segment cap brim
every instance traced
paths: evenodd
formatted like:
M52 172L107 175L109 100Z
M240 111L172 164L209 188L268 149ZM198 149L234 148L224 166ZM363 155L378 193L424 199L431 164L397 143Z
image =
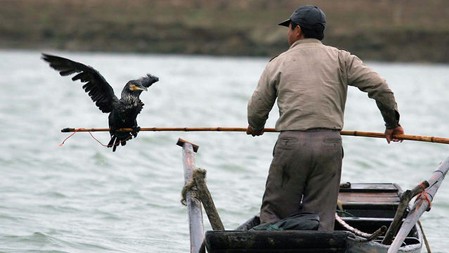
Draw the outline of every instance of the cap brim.
M284 21L278 24L278 25L283 26L289 27L291 21L292 20L288 19Z

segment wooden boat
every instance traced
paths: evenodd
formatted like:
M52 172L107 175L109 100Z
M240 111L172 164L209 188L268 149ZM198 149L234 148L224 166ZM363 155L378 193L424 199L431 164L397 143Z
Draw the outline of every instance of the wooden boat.
M343 222L336 222L334 232L305 231L254 231L250 229L260 223L257 215L234 230L230 231L207 231L205 237L207 251L211 253L266 252L278 252L319 253L335 252L358 253L370 253L387 252L388 246L381 243L384 237L379 236L370 240L360 235L371 234L383 226L389 226L393 220L397 209L400 203L400 195L402 191L398 185L390 183L356 183L352 184L346 183L340 189L339 198L343 211L338 213ZM423 246L421 229L415 225L403 242L399 252L419 253ZM361 231L362 233L353 231Z
M443 161L429 180L421 182L414 189L403 192L397 184L391 183L347 183L340 186L338 209L336 216L335 230L331 232L325 232L314 230L285 230L275 226L265 230L254 229L260 222L259 217L255 216L244 223L234 230L225 230L222 224L203 179L194 176L196 170L194 154L199 147L181 139L177 142L183 149L185 183L191 189L195 188L199 197L192 197L193 190L186 189L186 198L189 214L189 223L191 242L191 253L204 252L204 246L208 253L263 253L267 252L278 253L339 253L420 253L423 246L424 234L419 224L419 219L423 212L429 210L431 202L449 169L449 158ZM201 202L203 203L209 219L214 230L204 233L201 212ZM408 204L412 198L416 198L413 205ZM219 223L215 222L218 216ZM200 195L209 195L205 197Z

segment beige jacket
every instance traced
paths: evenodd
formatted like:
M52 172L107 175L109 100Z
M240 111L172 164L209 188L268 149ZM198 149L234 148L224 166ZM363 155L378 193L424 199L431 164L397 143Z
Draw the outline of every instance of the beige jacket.
M304 39L296 42L286 51L270 61L261 76L257 87L248 103L248 124L256 130L262 129L276 100L279 108L279 118L276 123L276 130L280 131L291 130L304 130L315 128L342 129L348 85L354 86L367 93L369 97L374 99L384 118L387 128L397 127L399 123L399 115L393 93L389 88L386 82L375 72L363 64L360 59L346 51L324 45L317 39Z

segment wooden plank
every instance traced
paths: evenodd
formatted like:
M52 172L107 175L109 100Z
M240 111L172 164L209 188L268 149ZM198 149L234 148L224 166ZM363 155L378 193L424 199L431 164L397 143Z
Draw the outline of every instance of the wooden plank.
M401 190L398 185L391 183L349 183L349 182L341 185L340 190L340 192L400 192Z
M344 193L340 193L338 197L338 200L344 204L355 203L394 203L396 204L400 202L400 199L398 194L393 192L381 193L361 193L348 192Z

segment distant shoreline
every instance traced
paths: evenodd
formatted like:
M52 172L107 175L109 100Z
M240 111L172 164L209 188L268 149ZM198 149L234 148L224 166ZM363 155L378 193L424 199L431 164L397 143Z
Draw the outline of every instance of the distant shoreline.
M32 40L28 40L21 42L13 41L9 41L4 38L0 41L0 49L6 50L10 49L25 50L47 50L51 49L64 51L99 52L124 53L140 53L159 54L182 55L201 55L224 56L257 57L266 57L270 58L275 56L288 48L287 45L281 45L255 48L250 45L240 45L236 48L226 42L214 41L214 46L208 45L203 47L200 42L180 46L173 42L147 43L145 47L136 47L131 44L121 44L116 46L105 43L98 43L84 44L84 40L61 41L56 45L47 41ZM419 41L415 42L407 42L405 37L410 34L395 34L397 42L392 44L388 37L384 37L384 41L370 45L370 41L366 38L360 39L360 35L330 38L323 40L324 44L347 50L365 60L371 61L392 62L442 63L449 63L449 54L448 49L449 41L445 44L440 40L441 34L431 34L427 35L427 41L430 41L431 46L427 45L428 42ZM369 34L372 36L386 36L384 35ZM438 43L432 43L432 41L438 41ZM207 44L211 42L203 42Z
M173 0L155 0L151 1L137 0L126 2L118 0L87 0L83 1L71 0L58 1L46 0L8 0L3 2L0 11L0 48L33 49L39 50L47 49L79 51L171 54L272 57L287 49L286 28L278 27L277 22L296 5L297 1L284 0L276 3L266 0L243 0L238 2L194 0L177 1ZM424 62L449 63L449 29L444 21L437 21L444 17L444 9L449 8L449 2L441 0L430 1L424 6L417 0L409 0L406 5L394 5L395 1L341 0L337 3L322 0L315 2L326 9L329 23L322 43L350 51L364 60L390 62ZM396 14L399 10L401 15L399 20Z

